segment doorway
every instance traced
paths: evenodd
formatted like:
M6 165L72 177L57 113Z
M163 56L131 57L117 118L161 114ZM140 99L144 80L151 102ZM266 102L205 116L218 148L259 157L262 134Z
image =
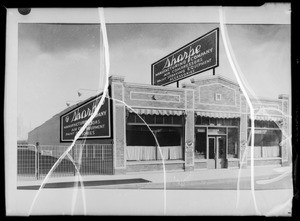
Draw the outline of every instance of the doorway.
M207 167L210 169L221 168L225 168L227 167L226 160L226 136L210 136L212 135L208 136L208 145L207 150L208 154Z

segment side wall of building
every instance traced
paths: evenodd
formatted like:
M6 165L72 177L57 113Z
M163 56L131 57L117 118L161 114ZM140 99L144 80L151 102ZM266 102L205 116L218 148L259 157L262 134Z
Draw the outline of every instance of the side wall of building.
M28 143L31 144L36 144L38 141L40 145L51 145L56 146L63 145L67 145L67 143L61 143L60 140L60 120L59 115L56 115L50 119L43 124L28 133Z

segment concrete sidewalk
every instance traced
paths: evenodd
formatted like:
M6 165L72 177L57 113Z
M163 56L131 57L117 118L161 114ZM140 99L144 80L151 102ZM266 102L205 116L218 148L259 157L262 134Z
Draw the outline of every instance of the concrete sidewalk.
M165 179L167 183L182 182L208 180L237 179L240 174L240 178L251 177L251 168L246 169L205 169L190 171L166 171L165 175L162 171L154 172L140 172L130 173L122 175L101 175L85 176L81 176L82 181L112 181L132 179L143 179L148 181L152 183L164 183ZM292 169L291 167L269 166L255 166L254 169L254 177L261 177L263 176L268 177L282 174ZM71 176L66 177L51 177L44 183L55 183L74 182L79 181L79 177ZM42 185L43 179L39 180L32 180L18 180L17 183L18 187L23 186Z

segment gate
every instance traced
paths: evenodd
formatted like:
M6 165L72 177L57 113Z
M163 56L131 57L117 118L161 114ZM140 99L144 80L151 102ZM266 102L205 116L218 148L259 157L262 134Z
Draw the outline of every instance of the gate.
M52 171L51 177L74 176L78 172L73 164L77 165L80 175L113 175L113 148L112 144L87 144L83 145L79 144L75 144L69 152L70 158L67 154L63 159L62 158L56 168ZM33 145L18 145L18 167L18 179L26 177L31 178L40 179L45 177L62 154L67 150L68 146L63 146L41 145L37 146Z

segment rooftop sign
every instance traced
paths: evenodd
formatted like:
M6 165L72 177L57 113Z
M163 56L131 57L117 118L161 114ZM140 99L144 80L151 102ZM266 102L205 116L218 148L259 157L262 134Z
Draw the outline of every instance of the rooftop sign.
M65 114L60 117L60 129L61 141L73 141L76 134L94 112L102 96L98 96L96 97ZM99 111L89 125L81 135L79 139L103 138L111 138L110 117L110 101L107 97L105 100Z
M164 86L186 78L210 69L217 67L219 64L219 58L218 60L219 52L219 44L218 46L219 38L219 29L217 28L184 46L179 49L156 62L151 65L152 85L159 85Z

